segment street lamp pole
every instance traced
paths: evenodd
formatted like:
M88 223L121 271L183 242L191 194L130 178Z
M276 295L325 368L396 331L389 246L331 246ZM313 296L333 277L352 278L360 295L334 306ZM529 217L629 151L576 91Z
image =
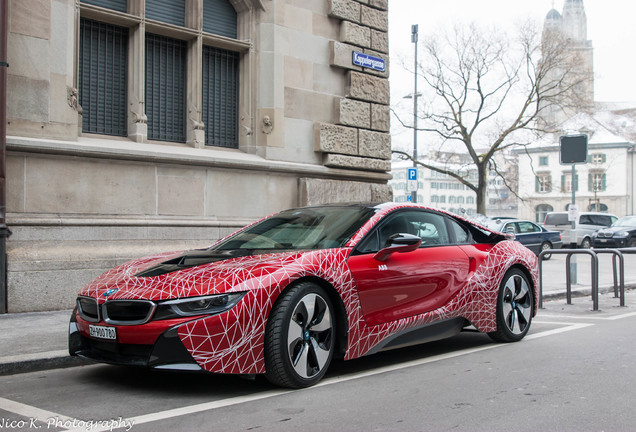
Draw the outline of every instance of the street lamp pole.
M417 165L416 161L418 157L417 148L417 100L418 96L417 83L417 68L418 64L417 57L418 29L418 25L414 24L411 28L412 32L411 36L411 40L414 45L414 82L413 105L413 167L417 169ZM417 200L417 189L411 193L411 202L416 204ZM417 180L419 183L419 178Z

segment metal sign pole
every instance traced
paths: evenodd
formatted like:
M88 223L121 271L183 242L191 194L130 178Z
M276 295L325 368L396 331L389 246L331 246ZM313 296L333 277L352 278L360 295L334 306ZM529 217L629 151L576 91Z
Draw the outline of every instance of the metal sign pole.
M417 56L418 34L418 25L412 25L412 43L414 43L414 82L413 105L414 124L413 145L413 167L417 169L417 164L416 162L418 157L417 148L417 126L418 128L417 119L417 99L418 95L417 90L417 71L418 63ZM417 189L412 192L411 199L411 203L417 203Z
M569 273L570 271L570 282L576 284L577 282L577 258L574 254L570 263ZM576 185L575 181L576 177L576 172L575 168L576 164L572 164L571 178L572 200L572 206L576 205L575 190L576 192ZM571 240L574 244L575 249L577 244L576 225L576 221L574 218L571 222Z

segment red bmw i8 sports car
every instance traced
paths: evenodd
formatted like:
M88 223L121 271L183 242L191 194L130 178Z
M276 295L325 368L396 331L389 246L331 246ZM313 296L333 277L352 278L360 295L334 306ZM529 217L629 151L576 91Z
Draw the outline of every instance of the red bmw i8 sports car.
M449 337L471 325L500 342L518 341L526 335L538 306L537 257L530 250L501 233L494 232L453 215L422 206L391 204L373 205L333 205L286 210L248 226L205 249L162 254L135 260L110 270L81 289L70 321L69 353L106 363L145 366L158 369L195 370L233 374L262 374L276 385L298 388L314 385L324 376L333 357L352 359L384 350Z

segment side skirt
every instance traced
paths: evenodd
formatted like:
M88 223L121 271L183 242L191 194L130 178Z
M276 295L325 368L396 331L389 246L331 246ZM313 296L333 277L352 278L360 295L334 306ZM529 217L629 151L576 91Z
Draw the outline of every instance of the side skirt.
M430 342L451 337L461 332L463 328L469 324L466 319L459 317L446 320L424 325L424 326L401 331L385 339L366 353L365 355L375 354L377 352L400 348L413 345Z

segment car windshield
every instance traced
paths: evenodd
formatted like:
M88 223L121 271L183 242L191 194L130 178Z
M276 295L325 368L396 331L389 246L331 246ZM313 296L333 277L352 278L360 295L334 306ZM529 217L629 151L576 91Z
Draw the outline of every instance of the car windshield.
M213 250L223 251L228 250L305 250L335 248L344 246L347 242L375 212L373 208L354 206L346 207L315 207L287 210L270 217L240 232L214 247Z
M624 217L617 220L616 220L612 226L621 227L636 227L636 217Z

